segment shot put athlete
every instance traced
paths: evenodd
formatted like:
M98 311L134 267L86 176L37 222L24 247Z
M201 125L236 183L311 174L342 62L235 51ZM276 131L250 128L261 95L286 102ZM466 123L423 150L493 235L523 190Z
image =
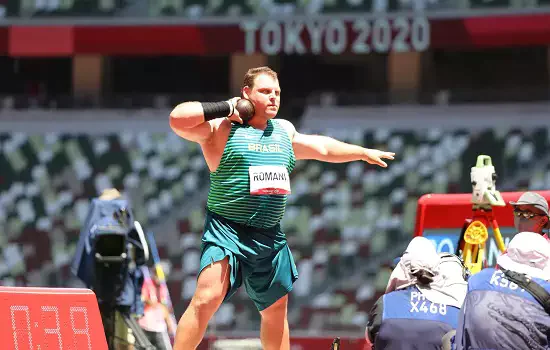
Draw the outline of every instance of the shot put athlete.
M285 236L279 224L284 214L287 196L291 191L289 177L297 159L311 159L335 163L361 161L386 167L385 159L394 160L394 153L365 148L341 142L326 136L299 134L289 121L275 118L279 109L281 91L277 74L267 66L249 69L244 78L242 97L253 102L255 114L244 124L235 106L239 96L226 101L209 103L187 102L177 105L170 115L170 126L180 137L200 144L210 172L211 183L207 203L207 212L202 243L200 270L194 295L178 326L174 350L195 349L201 342L209 321L223 301L231 297L243 282L249 296L261 314L260 338L264 349L290 349L287 315L287 296L298 276L297 270Z

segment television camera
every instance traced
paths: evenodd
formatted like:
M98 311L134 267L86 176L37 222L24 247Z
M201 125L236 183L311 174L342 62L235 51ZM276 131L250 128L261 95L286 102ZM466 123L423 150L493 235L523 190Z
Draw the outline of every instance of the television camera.
M84 225L81 230L77 247L72 266L72 272L89 288L95 292L98 302L108 343L110 348L116 348L115 343L121 344L128 343L128 339L134 338L134 349L154 349L137 322L137 317L143 314L144 305L141 299L141 293L144 277L141 267L145 265L149 258L149 250L145 235L138 221L135 221L129 202L118 195L105 194L101 197L93 199Z

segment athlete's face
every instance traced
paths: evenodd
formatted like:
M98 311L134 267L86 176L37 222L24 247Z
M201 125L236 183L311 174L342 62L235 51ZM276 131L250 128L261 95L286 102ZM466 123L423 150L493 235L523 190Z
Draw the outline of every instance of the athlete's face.
M260 74L255 78L253 87L243 87L243 96L253 102L255 109L255 117L262 117L266 119L271 119L275 117L279 109L280 103L280 97L281 91L278 80L266 74Z

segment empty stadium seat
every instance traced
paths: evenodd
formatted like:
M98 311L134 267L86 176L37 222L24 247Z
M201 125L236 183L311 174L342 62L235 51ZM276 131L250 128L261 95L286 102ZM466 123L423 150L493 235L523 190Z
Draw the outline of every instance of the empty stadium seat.
M418 197L427 192L467 192L471 190L469 171L479 153L490 154L500 176L498 182L499 190L516 189L523 185L536 189L550 188L550 134L546 128L531 130L443 130L433 128L422 131L382 130L334 130L334 136L367 146L395 150L399 155L387 170L363 163L327 164L311 161L299 161L292 175L292 191L282 226L287 234L300 274L291 298L290 322L293 329L316 329L320 327L350 331L364 330L367 310L383 291L389 274L386 268L371 274L394 248L403 246L410 240ZM181 140L173 132L125 132L109 134L0 133L0 234L0 271L1 284L71 285L75 282L68 269L90 200L107 187L116 187L125 191L132 201L138 219L147 226L167 228L167 232L156 232L163 258L171 268L168 281L178 317L188 304L196 284L209 173L198 145ZM259 316L243 290L221 309L213 322L224 329L249 329L257 326L250 320Z

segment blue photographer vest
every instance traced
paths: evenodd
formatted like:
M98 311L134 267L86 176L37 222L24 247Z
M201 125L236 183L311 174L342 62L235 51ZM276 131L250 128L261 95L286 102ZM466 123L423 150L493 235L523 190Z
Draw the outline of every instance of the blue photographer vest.
M481 271L470 278L468 284L468 292L460 314L455 342L457 350L468 349L483 349L487 350L498 349L522 349L537 350L549 349L550 323L550 316L528 291L523 290L516 284L508 280L501 271L489 268ZM550 291L550 283L539 279L532 279L548 291Z
M456 329L459 312L458 308L442 304L433 303L426 299L418 289L414 286L407 289L392 292L383 296L383 309L382 320L379 331L374 342L376 350L411 350L415 349L430 350L440 350L443 336L452 330Z

